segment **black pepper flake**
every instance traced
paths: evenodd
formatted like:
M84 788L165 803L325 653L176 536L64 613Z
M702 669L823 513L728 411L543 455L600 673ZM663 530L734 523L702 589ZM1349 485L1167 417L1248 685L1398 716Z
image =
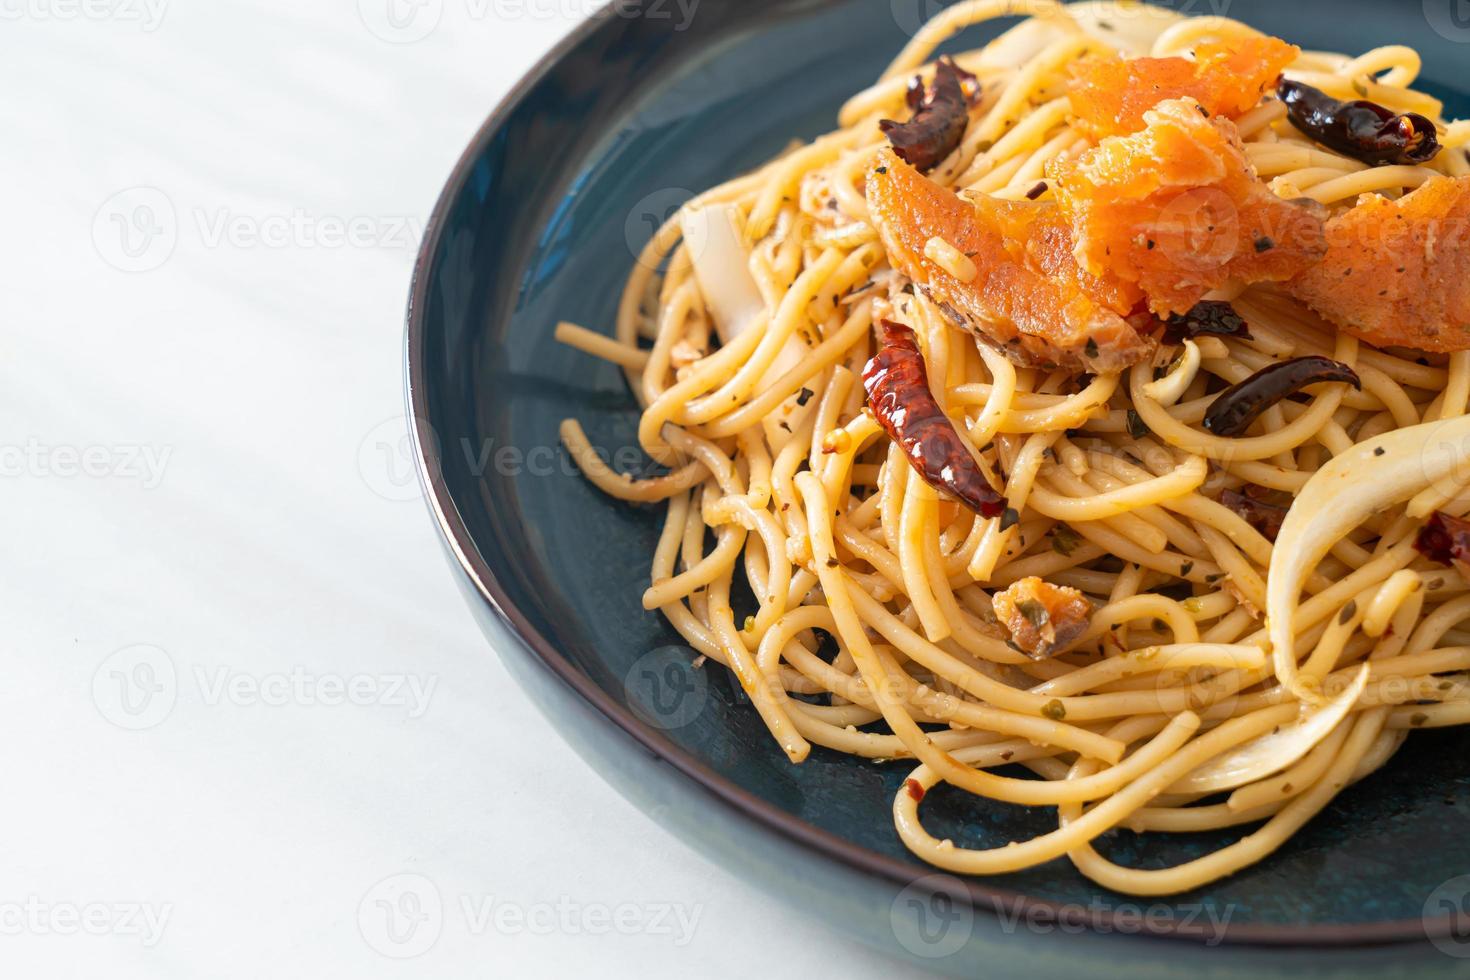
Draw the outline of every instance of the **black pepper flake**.
M1127 429L1130 436L1136 439L1140 439L1150 434L1150 430L1138 412L1134 409L1127 409Z
M792 431L789 425L783 420L778 422L779 427L788 433L791 433Z
M1146 242L1146 250L1153 250L1156 246L1156 242L1149 238Z
M889 169L885 166L880 166L875 168L875 172L879 174L887 174Z
M1263 235L1255 240L1254 247L1257 253L1268 251L1275 247L1274 241L1269 237Z
M797 400L798 406L805 406L814 395L814 393L810 388L802 387L798 393Z
M1414 727L1421 727L1430 719L1426 712L1416 712L1409 717L1410 725Z
M1085 349L1085 356L1091 359L1096 359L1100 351L1094 338L1090 337L1086 340Z
M1374 456L1381 456L1386 453L1386 449L1382 446L1374 447Z
M1007 507L1002 514L1000 520L1000 530L1005 531L1019 523L1020 520L1018 511L1015 508Z
M1047 192L1049 186L1045 180L1039 182L1027 191L1026 198L1034 201Z
M1186 561L1180 565L1180 575L1187 577L1194 569L1194 561Z
M1350 600L1347 605L1343 607L1338 617L1338 625L1345 625L1357 614L1357 605L1355 600Z

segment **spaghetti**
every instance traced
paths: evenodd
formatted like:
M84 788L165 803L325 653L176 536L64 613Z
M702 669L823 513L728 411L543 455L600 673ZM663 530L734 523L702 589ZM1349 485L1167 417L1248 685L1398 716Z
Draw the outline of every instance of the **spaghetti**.
M1450 341L1408 351L1304 285L1342 247L1374 259L1376 243L1335 243L1330 232L1364 200L1414 216L1415 187L1470 175L1470 124L1443 121L1438 101L1411 88L1421 64L1411 48L1387 45L1357 57L1301 51L1224 17L1185 18L1143 5L970 0L949 7L920 31L877 82L842 108L839 128L691 201L650 243L626 286L612 339L566 323L558 339L622 367L641 406L640 444L668 473L635 480L601 464L577 421L566 420L561 436L591 481L615 498L668 506L642 605L662 613L699 656L733 672L784 753L799 764L815 745L859 757L917 763L892 805L897 834L916 856L954 873L1001 874L1065 856L1097 883L1153 896L1191 889L1264 859L1348 785L1388 763L1409 729L1470 723L1470 582L1415 547L1425 520L1470 512L1470 354ZM1095 155L1160 145L1165 123L1244 161L1217 183L1236 207L1304 217L1306 232L1254 233L1250 252L1215 263L1230 274L1180 299L1148 279L1155 241L1115 239L1143 257L1086 266L1084 255L1127 200ZM931 836L919 817L925 792L942 782L987 799L1059 809L1058 829L1031 840L980 851ZM1323 144L1295 125L1274 89L1237 91L1239 57L1251 46L1313 92L1322 119L1339 100L1370 99L1379 109L1375 163ZM1109 862L1091 844L1111 828L1175 833L1254 824L1236 843L1176 867L1145 871ZM1082 117L1070 99L1090 65L1121 74L1155 68L1177 78L1178 99ZM884 190L930 195L964 232L907 241L875 204ZM1030 18L984 48L931 64L935 47L971 24L1020 13ZM1419 113L1433 134L1402 125L1409 164L1390 156L1394 113ZM1422 260L1408 275L1430 276L1459 246L1441 237ZM737 623L734 600L744 580L755 610ZM1035 312L1065 287L1054 317ZM1018 269L1006 296L996 273ZM995 772L1024 765L1037 779Z

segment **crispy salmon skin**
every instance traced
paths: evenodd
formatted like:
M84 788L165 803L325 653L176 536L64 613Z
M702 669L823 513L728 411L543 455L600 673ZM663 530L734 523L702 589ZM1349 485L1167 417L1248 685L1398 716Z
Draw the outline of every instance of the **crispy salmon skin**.
M1112 278L1131 290L1158 316L1185 313L1208 292L1231 282L1286 281L1317 262L1326 253L1321 206L1282 200L1260 181L1246 157L1235 126L1229 120L1207 117L1195 100L1184 98L1164 102L1144 113L1144 128L1130 135L1109 137L1075 159L1058 164L1053 170L1057 199L1072 217L1076 238L1075 254L1086 272L1099 279Z
M1436 177L1396 201L1377 195L1366 196L1354 207L1329 221L1327 228L1328 251L1321 262L1294 278L1286 290L1346 332L1378 347L1397 346L1433 352L1449 352L1470 349L1470 177Z
M1301 49L1274 37L1260 36L1200 44L1194 50L1194 61L1179 57L1103 58L1082 61L1074 67L1068 96L1081 128L1095 138L1133 133L1145 127L1144 113L1164 101L1189 96L1212 115L1236 116L1255 106L1272 89L1281 71L1295 60Z
M1073 242L1069 222L1053 203L1007 202L988 198L972 203L931 181L885 148L868 174L866 193L871 216L894 268L909 278L967 328L1023 366L1060 367L1078 371L1116 372L1149 355L1154 346L1101 298L1121 302L1121 294L1105 282L1082 271L1072 257ZM968 257L976 268L975 278L965 282L926 255L926 244L937 237Z

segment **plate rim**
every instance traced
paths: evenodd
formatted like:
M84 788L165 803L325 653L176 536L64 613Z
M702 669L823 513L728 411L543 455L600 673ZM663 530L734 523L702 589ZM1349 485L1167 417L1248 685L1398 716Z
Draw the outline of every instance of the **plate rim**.
M606 0L568 33L515 82L482 123L456 161L426 223L413 269L405 320L404 351L405 401L419 482L440 537L467 578L521 648L600 713L604 719L736 813L813 854L903 888L923 878L926 872L797 818L733 782L637 719L582 672L525 617L480 554L443 477L430 407L424 350L428 328L426 313L431 267L440 250L449 214L460 197L478 160L523 102L572 51L604 27L614 6L624 9L630 0ZM1418 946L1453 931L1452 917L1361 923L1227 925L1218 933L1147 922L1120 930L1117 913L1098 914L1086 923L1091 935L1116 934L1235 948L1349 950L1354 947ZM1075 903L1058 902L986 883L986 879L935 869L929 872L961 883L974 911L997 917L1001 908L1060 921L1078 907ZM651 0L632 0L640 9ZM1135 901L1124 895L1116 905Z

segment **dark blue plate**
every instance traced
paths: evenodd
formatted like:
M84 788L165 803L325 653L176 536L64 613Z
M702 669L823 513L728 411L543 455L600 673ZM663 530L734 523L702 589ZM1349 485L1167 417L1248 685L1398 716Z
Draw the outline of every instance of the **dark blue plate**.
M602 776L697 848L855 937L954 974L1090 975L1100 963L1132 972L1203 970L1215 975L1280 975L1318 969L1366 975L1412 964L1417 975L1469 969L1470 914L1470 790L1470 733L1416 732L1389 768L1348 791L1269 861L1200 891L1158 902L1102 891L1063 861L1005 877L961 881L932 873L903 849L891 826L890 804L908 766L870 764L817 749L803 766L788 765L755 714L720 671L694 671L676 633L639 605L661 511L609 501L578 476L558 444L558 422L576 416L618 469L638 469L635 407L617 370L553 342L552 327L561 318L608 329L624 279L650 231L688 197L769 157L793 138L830 130L842 100L874 79L937 0L626 0L580 28L519 84L472 141L436 207L415 274L408 323L409 401L431 506L473 608L514 675ZM1310 47L1354 51L1398 41L1424 53L1426 87L1446 98L1466 74L1470 21L1455 18L1454 0L1296 2L1233 1L1227 13ZM993 846L1054 828L1053 813L990 803L939 789L925 805L926 822L961 845ZM1152 868L1189 859L1235 836L1138 837L1122 831L1099 843L1115 860ZM961 38L970 47L999 30L995 23ZM1185 12L1212 13L1215 5L1201 0Z

